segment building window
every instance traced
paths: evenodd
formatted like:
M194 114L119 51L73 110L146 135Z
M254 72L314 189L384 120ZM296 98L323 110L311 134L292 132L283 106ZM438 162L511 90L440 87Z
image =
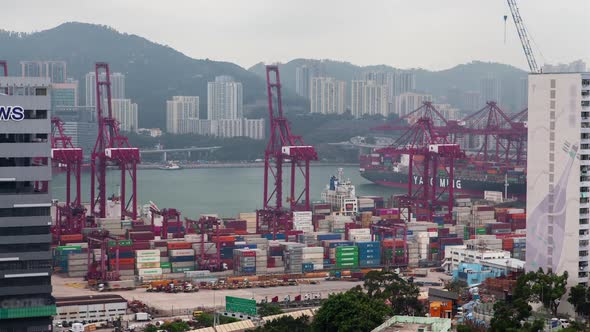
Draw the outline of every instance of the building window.
M38 96L47 96L47 88L36 88L35 91L35 95Z
M556 87L556 81L555 79L551 79L550 82L551 89L555 89Z
M50 207L35 207L31 208L29 207L27 208L0 208L0 217L20 217L43 216L50 216Z
M556 90L550 90L550 97L551 99L555 99L556 97Z

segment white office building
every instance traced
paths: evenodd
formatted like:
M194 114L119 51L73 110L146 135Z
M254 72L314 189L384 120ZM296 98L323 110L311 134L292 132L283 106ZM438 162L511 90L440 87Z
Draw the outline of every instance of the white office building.
M197 129L198 123L195 121L199 120L199 96L173 96L172 100L168 100L166 103L166 132L173 134L182 134L197 133Z
M388 100L387 85L380 84L376 81L365 81L353 80L351 83L351 112L354 117L359 118L365 115L379 115L387 116L388 112Z
M346 82L337 80L331 77L315 77L311 79L310 98L311 113L332 114L343 114L345 110L345 101L346 96L345 92L346 88Z
M510 259L511 255L509 251L484 249L474 248L470 248L466 245L445 246L445 260L442 266L448 271L452 271L457 269L461 263L469 263L480 264L486 261L501 259Z
M113 116L119 123L119 129L122 131L133 132L137 132L139 123L138 122L138 105L134 103L129 99L111 99Z
M389 102L393 102L395 97L408 92L414 92L416 89L416 83L415 74L411 72L405 71L395 71L387 73L387 84L388 88Z
M234 81L231 76L217 76L214 82L208 82L207 111L207 116L208 120L233 119L239 119L243 117L243 100L242 83Z
M590 73L557 73L553 74L531 74L528 78L528 142L536 142L527 149L527 175L530 180L527 184L527 214L526 267L527 271L535 271L541 268L545 271L550 270L558 274L568 271L568 285L588 284L590 239ZM566 311L571 309L563 298L559 310Z

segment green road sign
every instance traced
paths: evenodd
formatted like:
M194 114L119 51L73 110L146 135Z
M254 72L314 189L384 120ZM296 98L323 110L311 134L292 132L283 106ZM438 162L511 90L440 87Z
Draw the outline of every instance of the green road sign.
M230 296L226 296L226 311L230 312L234 312L243 313L253 316L257 315L256 301L254 300L235 297Z

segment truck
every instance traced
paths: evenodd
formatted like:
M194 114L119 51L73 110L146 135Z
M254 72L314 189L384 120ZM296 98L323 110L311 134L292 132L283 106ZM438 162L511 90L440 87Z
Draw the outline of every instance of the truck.
M97 286L97 289L99 292L115 290L131 290L136 288L135 281L133 280L122 280L118 281L111 281L103 283L99 283Z
M150 314L143 312L139 312L135 314L135 320L138 321L150 321L152 318Z

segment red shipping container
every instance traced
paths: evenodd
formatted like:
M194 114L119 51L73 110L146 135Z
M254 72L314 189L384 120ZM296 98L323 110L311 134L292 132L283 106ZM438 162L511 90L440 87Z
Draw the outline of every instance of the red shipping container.
M479 206L481 207L477 207L477 211L495 211L494 207L488 206Z
M135 259L133 258L119 258L119 265L132 265L135 263ZM117 259L113 258L109 260L110 265L113 266L115 265Z
M152 240L155 238L154 234L150 231L129 231L128 234L130 239L131 239L135 241L147 241Z
M427 228L427 232L438 232L439 229L437 228Z
M133 231L152 231L152 226L150 225L145 225L141 224L137 225L134 224L132 227Z
M119 270L134 270L135 268L134 264L125 264L121 265L120 263L119 268ZM112 265L113 269L113 271L115 270L114 265Z
M147 241L134 241L133 246L132 245L133 250L143 250L150 249L150 243Z
M288 236L293 235L303 234L303 231L301 230L289 230L288 232L287 230L285 234Z
M441 236L450 234L450 230L447 228L439 228L438 231L438 235Z
M119 252L129 252L133 251L133 248L130 246L119 246L118 248ZM115 253L117 249L117 247L108 247L108 252L111 253Z
M240 254L241 256L246 257L256 257L256 252L254 251L242 251Z

